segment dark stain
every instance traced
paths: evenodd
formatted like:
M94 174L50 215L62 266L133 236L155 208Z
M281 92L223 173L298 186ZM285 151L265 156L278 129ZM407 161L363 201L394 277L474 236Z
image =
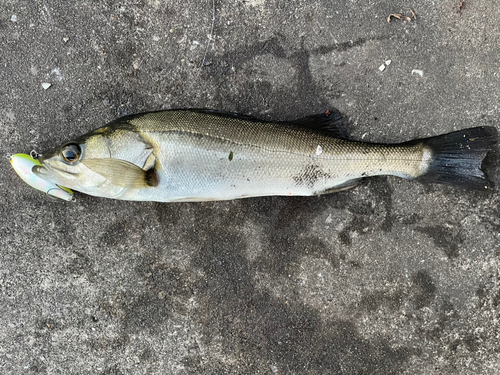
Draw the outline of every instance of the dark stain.
M391 292L380 290L372 292L363 294L360 300L356 305L351 307L356 311L361 310L371 313L375 312L383 306L387 307L394 311L399 310L403 304L406 299L407 295L403 290L399 290Z
M74 256L70 262L67 266L66 270L75 275L86 275L89 279L89 280L93 281L97 275L96 271L94 269L94 261L85 254L77 251L73 251Z
M104 232L100 237L100 240L102 244L108 247L115 247L119 244L124 242L127 238L129 229L127 220L121 220L123 221L114 222L108 226Z
M459 257L459 246L464 240L463 236L460 230L453 230L444 226L436 225L437 226L417 227L416 230L422 233L426 234L431 237L435 245L441 248L450 259Z
M487 300L486 298L487 296L486 290L484 284L481 284L476 291L476 296L478 299L477 307L480 308L484 306Z
M286 274L297 260L298 255L282 254L290 249L301 252L301 256L325 245L318 242L312 244L310 237L302 242L296 237L287 239L283 236L289 228L274 226L274 234L282 234L280 241L289 241L285 243L276 243L276 249L266 248L264 257L250 265L245 255L248 244L244 236L237 230L239 217L234 224L232 217L228 217L226 227L223 220L217 226L201 225L196 217L193 224L197 234L193 240L202 245L193 255L192 266L203 271L204 277L193 286L197 292L197 318L202 329L203 339L207 345L214 339L221 345L221 351L229 351L238 357L238 373L250 373L256 358L267 363L275 363L281 373L328 373L397 374L410 356L418 353L412 349L403 347L394 349L384 340L365 340L357 331L354 322L342 319L323 321L317 311L292 297L287 300L273 296L254 285L254 276L256 269L264 269L268 272ZM189 373L234 372L236 368L211 364L217 367L207 370L205 361L188 355L183 362ZM338 255L338 262L346 256ZM309 243L310 248L302 248Z
M115 300L111 304L108 298L99 303L99 322L117 322L122 326L116 338L111 339L103 338L97 341L91 341L91 345L106 350L120 350L130 343L130 336L142 332L153 334L171 318L173 314L185 314L187 301L193 295L192 284L182 270L174 266L160 262L154 253L149 252L144 255L143 261L137 266L136 271L139 277L145 281L146 291L140 294L134 293L121 293L110 299ZM145 350L144 357L152 356L153 352Z
M311 52L311 54L316 55L323 55L328 54L332 52L338 51L339 52L343 52L350 49L362 46L368 42L375 41L379 41L389 39L389 36L378 36L380 37L366 38L359 38L355 40L351 41L342 42L336 43L326 46L321 46L314 48Z
M177 267L149 259L141 264L137 269L138 274L145 280L150 294L155 295L160 300L165 299L168 306L168 312L184 312L184 304L177 302L179 297L183 297L183 301L189 299L193 293L192 286L187 277L182 270Z
M355 268L359 269L363 267L361 263L357 261L351 261L353 260L349 261L348 260L348 264L353 268Z
M500 290L498 291L497 291L493 297L492 301L492 305L495 307L496 307L500 306Z
M114 303L102 300L99 304L99 311L103 322L114 322L120 325L119 334L112 338L108 338L104 336L94 340L94 339L89 340L90 345L101 350L120 350L127 346L130 342L130 336L142 332L149 334L154 334L168 319L171 315L171 306L169 306L169 299L160 297L156 294L152 293L146 293L142 294L124 294L116 297Z
M355 232L361 234L365 233L368 229L375 225L366 218L362 216L354 216L351 220L348 225L346 225L338 235L340 242L344 245L352 245L351 234Z
M436 287L427 271L421 270L412 276L412 289L413 303L416 309L420 309L428 306L433 302L436 296Z
M392 200L392 190L388 182L386 177L375 177L369 179L366 183L370 190L370 195L365 198L353 200L349 199L349 192L345 192L343 196L336 193L341 198L334 207L347 209L353 216L349 223L339 232L338 236L341 243L345 245L351 245L352 241L351 236L355 232L359 235L370 233L377 229L387 232L391 231L393 227L395 219L392 210L393 203Z
M114 365L107 368L100 373L103 375L122 375L124 374L120 369L117 363Z
M463 343L467 349L471 352L475 352L478 350L479 346L479 338L471 334L467 334L462 340Z
M53 331L59 329L61 327L60 323L51 318L38 318L36 322L36 326L40 333L41 332L46 332Z
M317 88L311 73L309 64L310 52L305 49L303 39L299 50L289 53L285 47L287 39L278 33L277 35L265 41L243 46L227 53L221 58L215 59L210 71L210 78L216 80L218 87L226 87L233 92L236 87L240 95L228 104L228 96L223 94L224 90L217 91L215 100L221 108L233 108L242 113L249 113L254 108L267 108L272 109L269 114L277 118L287 119L304 115L298 112L295 103L300 102L302 107L308 108L314 113L321 113L327 108L332 97L331 92L328 98L321 98L321 92ZM295 86L294 90L276 88L268 82L259 82L252 79L245 79L244 70L252 69L252 65L247 63L257 56L263 56L268 54L281 59L287 59L295 69ZM233 79L234 72L237 72L237 76L243 78ZM226 63L231 60L231 64Z
M375 179L369 185L373 193L377 200L377 203L383 206L384 215L383 220L380 227L383 231L387 233L391 231L393 227L394 222L394 218L392 212L392 208L393 204L392 199L392 189L385 176L381 178Z
M445 299L438 308L439 310L437 319L433 326L429 329L424 332L425 338L435 341L440 341L444 332L446 331L450 331L452 323L459 318L459 317L454 307L449 300Z
M47 372L47 365L45 365L42 361L38 360L33 360L29 365L28 371L29 373L42 374L42 373L46 374Z
M318 165L308 165L296 175L292 177L297 186L306 186L311 189L313 189L316 183L321 180L326 180L331 178L331 176L323 171Z
M415 213L412 213L406 216L402 216L398 217L398 221L403 225L413 225L421 221L422 220L422 216Z

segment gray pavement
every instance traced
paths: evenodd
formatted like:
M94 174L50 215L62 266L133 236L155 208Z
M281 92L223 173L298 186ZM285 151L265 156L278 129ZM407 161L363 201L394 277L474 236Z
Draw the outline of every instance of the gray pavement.
M9 165L9 155L34 149L40 152L126 114L159 109L199 107L239 112L271 120L293 119L335 107L344 112L352 139L393 143L480 125L498 126L500 95L500 8L495 0L468 1L458 14L458 0L289 1L281 0L215 1L215 19L211 0L125 0L121 1L3 0L0 9L0 249L0 374L500 374L499 314L500 292L500 191L481 193L384 177L367 180L354 190L313 198L274 197L224 202L167 204L122 202L77 195L73 204L45 196L22 182ZM489 175L500 186L500 156L497 150L487 160ZM410 16L412 21L386 20L391 12Z

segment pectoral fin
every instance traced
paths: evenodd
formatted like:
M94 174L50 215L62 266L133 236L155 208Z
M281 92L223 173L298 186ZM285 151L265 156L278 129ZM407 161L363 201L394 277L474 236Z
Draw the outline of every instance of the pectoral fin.
M81 161L83 164L94 172L104 177L115 185L127 188L134 189L157 186L158 184L155 168L151 168L147 171L130 162L118 159L110 159L89 159Z

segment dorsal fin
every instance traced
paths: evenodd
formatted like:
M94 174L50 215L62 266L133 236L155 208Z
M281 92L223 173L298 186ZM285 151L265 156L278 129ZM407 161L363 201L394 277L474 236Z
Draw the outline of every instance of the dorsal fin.
M322 132L337 138L343 139L347 139L347 134L345 126L343 122L343 118L339 111L334 109L321 114L309 116L292 121L286 121L281 123L285 124L289 124L301 127L303 127Z

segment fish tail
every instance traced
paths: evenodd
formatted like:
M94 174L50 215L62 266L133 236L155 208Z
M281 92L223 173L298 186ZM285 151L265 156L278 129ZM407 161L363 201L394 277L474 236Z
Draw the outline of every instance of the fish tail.
M455 186L459 186L471 189L484 191L493 188L493 184L484 173L481 169L482 162L484 158L497 142L498 138L497 129L493 127L475 127L454 132L434 137L419 140L414 142L421 142L424 147L424 153L423 162L427 160L428 165L423 174L416 179L423 182L438 183Z

